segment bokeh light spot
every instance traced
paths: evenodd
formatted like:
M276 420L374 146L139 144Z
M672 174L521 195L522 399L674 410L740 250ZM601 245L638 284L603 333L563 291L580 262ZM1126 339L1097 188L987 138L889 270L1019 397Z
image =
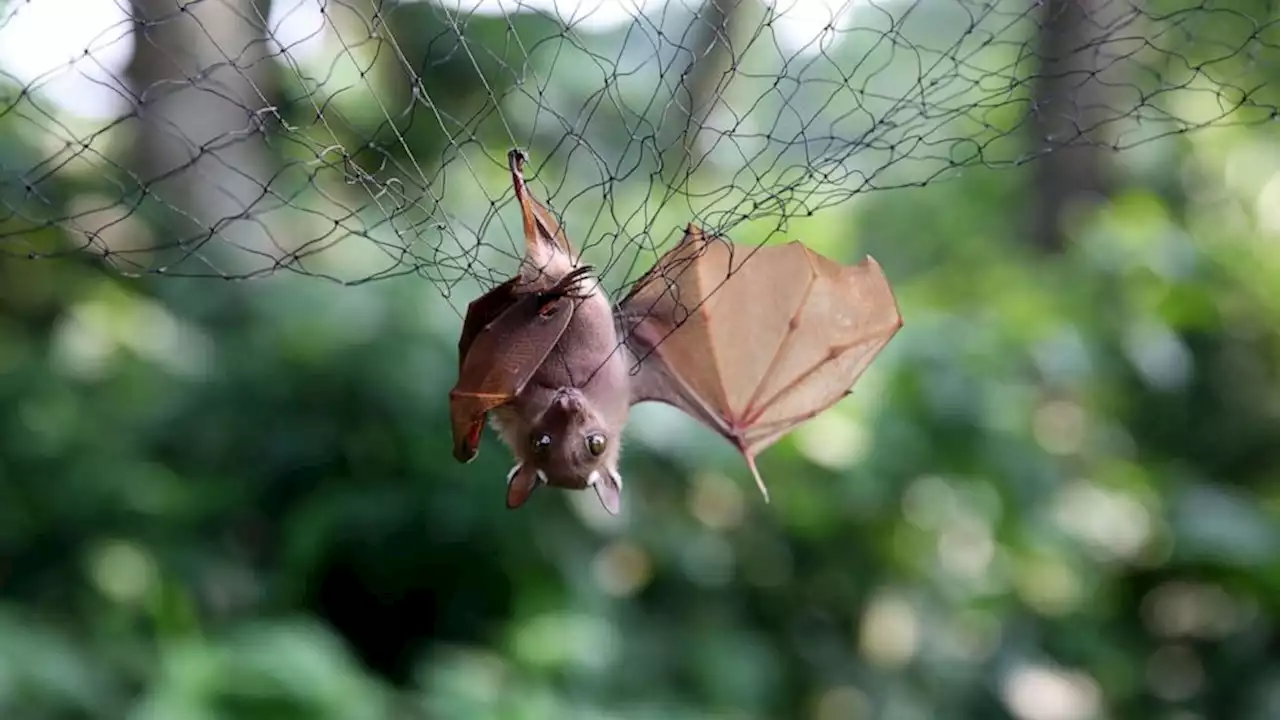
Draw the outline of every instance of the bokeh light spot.
M908 601L892 593L884 592L875 597L867 606L862 616L859 632L861 651L869 662L888 668L901 667L911 661L917 651L920 632L918 615Z
M598 553L593 562L593 569L597 582L607 594L617 597L628 597L643 589L652 578L652 564L649 554L642 548L632 543L624 542L615 542L607 546Z
M135 543L119 540L110 540L100 544L90 552L89 570L95 586L106 596L117 602L131 604L141 602L153 591L158 579L158 571L151 555L146 549Z
M1101 705L1101 691L1096 681L1087 674L1043 666L1028 665L1019 667L1008 673L1002 684L1001 693L1002 700L1011 713L1021 720L1091 720L1097 716Z

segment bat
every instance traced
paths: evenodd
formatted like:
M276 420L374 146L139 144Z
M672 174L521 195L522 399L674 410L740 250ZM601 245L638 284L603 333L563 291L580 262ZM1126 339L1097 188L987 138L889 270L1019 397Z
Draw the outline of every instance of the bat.
M523 175L524 154L515 149L507 155L514 188L521 210L527 252L517 275L469 304L459 342L459 377L449 396L455 458L466 463L475 457L486 416L518 461L507 475L507 505L513 508L521 506L538 486L544 484L573 489L594 488L606 510L619 513L622 479L618 472L619 436L631 408L629 368L619 343L613 308L588 267L581 264L555 218L528 192Z
M621 508L620 439L633 404L658 401L677 408L722 436L742 454L766 502L770 496L756 464L757 456L780 438L841 400L903 324L895 297L880 265L870 257L846 267L796 242L757 248L740 247L689 224L681 241L657 261L615 308L587 265L582 264L553 215L529 193L523 175L524 154L514 149L507 158L522 217L527 251L516 276L469 304L459 342L459 376L449 398L455 459L467 463L477 455L482 430L487 418L517 460L507 477L507 506L520 508L541 484L570 489L593 488L605 510L616 515Z

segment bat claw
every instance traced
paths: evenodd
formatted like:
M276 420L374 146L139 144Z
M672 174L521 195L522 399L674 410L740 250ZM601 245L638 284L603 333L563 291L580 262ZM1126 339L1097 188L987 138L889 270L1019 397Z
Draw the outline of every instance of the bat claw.
M476 422L469 426L465 435L456 439L453 449L453 455L459 463L467 464L474 460L478 454L481 433L483 428L483 422Z
M570 272L554 285L550 290L542 294L548 300L556 300L562 298L581 300L587 299L590 295L590 291L584 291L578 284L581 280L589 276L594 270L593 266L587 265L576 268Z
M462 464L468 464L474 460L478 455L478 445L467 443L460 443L455 445L453 453L455 460Z
M520 173L523 168L523 164L527 161L528 157L526 153L518 148L514 148L509 151L508 156L509 169L514 173Z

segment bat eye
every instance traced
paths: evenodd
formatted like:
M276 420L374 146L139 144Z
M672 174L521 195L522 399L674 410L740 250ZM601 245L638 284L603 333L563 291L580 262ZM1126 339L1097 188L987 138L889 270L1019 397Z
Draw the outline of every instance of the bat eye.
M593 456L600 456L605 450L607 444L607 440L603 434L593 433L587 437L586 441L588 449Z
M538 453L543 453L549 448L552 443L552 438L547 434L543 433L533 437L531 442L533 450Z

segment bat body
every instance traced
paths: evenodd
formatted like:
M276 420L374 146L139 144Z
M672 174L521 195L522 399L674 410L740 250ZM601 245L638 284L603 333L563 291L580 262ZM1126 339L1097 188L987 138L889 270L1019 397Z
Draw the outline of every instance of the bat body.
M561 338L511 403L495 408L492 419L494 427L519 460L508 477L508 501L513 507L523 503L540 482L574 490L594 486L606 508L617 513L622 480L617 470L619 452L618 431L625 426L630 408L628 368L619 347L611 305L594 278L585 279L590 287L584 291Z
M464 463L475 457L486 416L518 460L508 476L507 506L519 507L541 483L571 489L594 488L605 509L614 514L620 511L621 476L618 470L620 439L631 405L652 400L674 406L719 433L742 452L762 493L768 496L755 464L756 455L796 426L838 402L902 324L895 300L879 265L869 258L854 266L842 266L796 243L753 249L735 246L689 225L683 240L656 263L616 308L578 258L552 215L527 193L522 173L523 155L513 150L508 159L524 221L526 256L518 275L470 304L459 343L459 380L450 394L455 457Z
M616 514L620 506L621 477L618 471L618 439L630 409L630 381L625 353L621 352L612 305L587 266L582 266L552 215L528 194L522 173L523 156L512 150L509 161L516 194L521 206L527 253L518 275L470 304L459 343L460 379L450 395L455 457L464 463L475 457L486 414L518 462L508 474L508 506L518 508L541 483L577 490L593 486L605 507Z

